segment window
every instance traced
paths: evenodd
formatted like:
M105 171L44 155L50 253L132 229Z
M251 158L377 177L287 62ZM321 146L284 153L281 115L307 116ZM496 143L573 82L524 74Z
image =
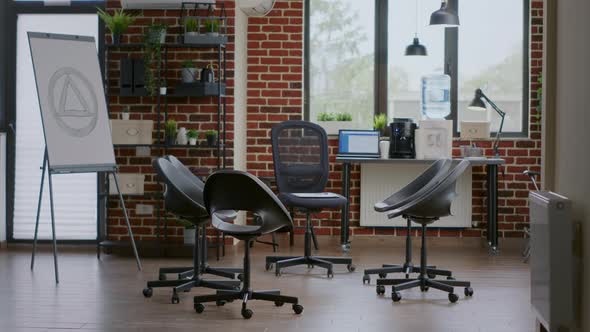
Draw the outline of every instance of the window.
M309 5L309 30L307 43L311 52L307 63L309 75L308 80L310 108L309 118L313 121L323 119L321 114L343 114L347 113L352 116L351 127L365 128L371 126L374 106L375 36L374 23L375 11L374 2L351 0L311 0Z
M451 117L458 127L460 121L492 121L492 131L498 128L499 118L493 110L484 113L467 111L467 106L474 96L475 89L479 87L507 113L504 131L508 136L526 136L528 132L528 12L529 0L503 0L490 2L486 0L449 0L449 5L457 8L462 23L459 28L445 28L428 25L430 14L440 6L440 0L380 0L370 1L338 0L306 0L306 89L305 118L316 123L319 114L349 112L354 116L350 127L372 128L371 118L376 113L387 112L389 120L395 117L408 117L420 120L420 78L425 75L446 72L452 79ZM416 31L422 44L427 47L428 56L404 56L405 48L411 43ZM380 49L384 49L386 66L379 66ZM387 75L379 76L378 68L387 68ZM387 16L380 12L382 8L387 8ZM502 16L501 25L495 21Z

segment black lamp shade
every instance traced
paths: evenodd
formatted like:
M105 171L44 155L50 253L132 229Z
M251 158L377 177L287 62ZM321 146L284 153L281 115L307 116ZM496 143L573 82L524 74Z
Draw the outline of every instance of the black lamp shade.
M430 19L430 25L440 25L455 26L459 26L459 18L457 13L449 8L446 1L443 1L440 9L432 13Z
M406 56L425 56L427 55L427 51L425 46L421 44L420 43L419 38L415 37L413 40L413 43L408 46L407 47L405 53Z
M475 96L472 102L469 104L468 109L475 111L483 111L487 110L486 104L485 103L483 99L482 101L482 91L478 88L475 92Z

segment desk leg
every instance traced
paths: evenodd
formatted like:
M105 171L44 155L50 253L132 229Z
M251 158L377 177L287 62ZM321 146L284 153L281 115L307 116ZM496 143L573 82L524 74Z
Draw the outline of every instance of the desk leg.
M349 217L350 195L350 169L351 165L348 163L343 163L342 172L342 193L346 200L346 204L343 206L341 216L341 245L343 250L347 252L350 248L349 235Z
M488 222L488 234L487 236L489 245L492 253L497 253L498 249L498 179L498 165L487 165L487 188L488 202L487 206Z

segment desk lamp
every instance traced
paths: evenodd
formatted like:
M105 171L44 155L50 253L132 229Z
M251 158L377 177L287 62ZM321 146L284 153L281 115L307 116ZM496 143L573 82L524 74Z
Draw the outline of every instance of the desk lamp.
M485 111L487 110L485 101L498 113L501 118L501 123L496 135L496 139L493 145L494 153L495 157L499 157L499 143L502 130L506 113L500 109L497 105L486 96L480 88L475 91L475 97L468 107L469 110L476 111Z

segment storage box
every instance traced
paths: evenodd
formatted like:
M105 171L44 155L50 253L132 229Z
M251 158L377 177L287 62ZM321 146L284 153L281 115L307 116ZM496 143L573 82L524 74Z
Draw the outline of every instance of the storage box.
M468 121L460 121L460 137L463 139L490 139L490 122Z
M431 159L452 158L453 128L453 121L449 120L421 120L419 123L419 127L415 132L416 159Z
M152 140L153 120L111 120L111 128L113 144L119 144L123 145L128 144L152 144Z
M119 186L122 194L127 195L144 195L144 186L145 176L142 174L118 174ZM118 195L117 188L112 174L109 174L109 195Z

